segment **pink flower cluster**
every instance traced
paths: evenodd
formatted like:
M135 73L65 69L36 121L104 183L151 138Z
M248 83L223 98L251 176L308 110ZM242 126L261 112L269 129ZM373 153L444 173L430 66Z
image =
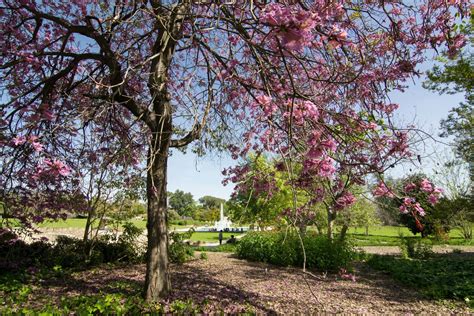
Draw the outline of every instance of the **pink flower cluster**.
M40 152L43 151L44 148L42 144L38 141L38 137L36 136L29 136L28 138L24 136L16 136L12 141L15 147L16 146L20 146L26 143L32 144L31 145L36 152Z
M439 198L443 191L441 188L436 187L427 179L422 179L421 183L420 184L420 190L424 192L429 194L428 199L429 203L433 205L434 205L438 202Z
M395 197L394 193L388 188L384 182L379 182L377 186L373 191L374 196L378 197L382 197L383 196L391 198Z
M347 191L345 191L336 201L336 209L343 209L352 205L356 202L356 199L353 194Z
M56 159L51 160L49 159L44 159L44 164L48 167L49 171L56 175L66 176L70 175L72 169L61 161Z
M318 20L314 13L304 10L299 6L289 6L281 4L274 3L266 5L261 17L261 21L277 29L275 33L285 48L292 51L300 51L305 47L310 45L313 39L311 32L315 27L318 21Z
M325 158L319 159L306 159L304 165L305 171L309 173L314 173L322 177L329 178L335 174L336 170L336 169L334 165L334 161L331 157L327 156Z
M403 199L403 203L399 208L401 213L405 214L409 213L410 210L412 210L421 216L425 216L426 214L424 210L418 202L413 198L408 198L408 197Z

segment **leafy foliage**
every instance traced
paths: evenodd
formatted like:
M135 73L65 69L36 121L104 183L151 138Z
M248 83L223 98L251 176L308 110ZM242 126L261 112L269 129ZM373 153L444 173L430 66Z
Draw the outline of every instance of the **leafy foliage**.
M397 280L419 291L429 298L436 299L455 299L468 302L473 307L472 303L474 296L474 260L461 254L445 254L431 257L425 260L415 259L406 259L389 256L384 256L374 255L368 260L368 264L374 268L388 273Z
M400 249L402 254L402 257L406 258L419 259L426 259L432 255L433 255L432 246L431 242L424 240L419 240L412 238L407 238L401 237Z
M172 241L169 247L169 260L174 263L181 264L194 257L194 250L191 246L186 240L190 239L195 230L191 229L184 233L174 232L170 233L170 240Z
M193 196L190 192L186 193L180 190L176 190L176 191L172 193L168 193L169 197L169 206L174 210L181 216L192 216L196 206Z
M254 261L261 261L283 266L303 266L304 259L303 250L298 236L296 232L258 232L253 232L248 234L240 240L236 251L239 257ZM349 268L352 262L356 257L356 252L350 243L346 241L339 241L331 240L325 237L309 233L304 236L303 241L306 257L306 266L309 268L318 269L324 271L337 271L341 268Z
M474 19L471 14L470 22L460 26L460 31L464 33L469 39L469 45L452 61L445 63L444 67L435 66L432 70L428 72L428 81L424 82L424 87L433 91L437 91L441 94L448 93L448 94L465 93L465 102L460 103L458 107L451 108L447 118L441 121L441 126L444 131L440 136L455 136L456 152L458 156L469 164L471 181L474 179L474 171L473 167L474 157L474 136L472 132L474 128L474 54L472 50L474 42Z
M116 242L109 236L102 236L96 240L85 241L65 236L58 236L55 243L51 244L43 241L38 241L28 244L11 234L3 237L0 243L0 267L8 271L21 271L31 267L47 267L51 268L55 266L67 268L95 265L103 263L122 262L136 263L144 261L144 248L138 246L137 238L141 233L141 229L136 228L133 224L127 223L123 233Z

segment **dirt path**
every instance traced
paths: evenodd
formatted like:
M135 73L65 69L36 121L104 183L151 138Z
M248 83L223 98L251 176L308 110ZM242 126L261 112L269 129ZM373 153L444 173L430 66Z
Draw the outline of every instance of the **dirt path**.
M303 274L300 270L291 268L280 268L261 263L253 263L237 259L227 253L208 253L208 260L194 260L183 265L172 267L173 292L170 299L192 300L196 303L208 302L206 308L210 313L221 310L227 313L238 313L242 311L253 311L259 314L293 314L297 313L310 314L322 313L333 314L341 313L362 314L417 314L422 313L427 315L460 313L469 314L467 307L461 303L439 304L435 302L424 300L414 291L401 286L383 274L372 271L362 265L356 270L357 282L338 280L335 275L326 275L318 274L314 276ZM60 297L66 295L106 293L117 291L112 289L111 284L131 284L136 292L143 284L145 268L142 264L118 268L106 267L78 273L37 289L31 298L40 302L42 297Z

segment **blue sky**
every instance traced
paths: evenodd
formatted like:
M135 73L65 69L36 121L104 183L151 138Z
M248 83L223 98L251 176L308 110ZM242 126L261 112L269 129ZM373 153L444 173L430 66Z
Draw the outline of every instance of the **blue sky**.
M222 158L208 157L198 159L192 154L184 154L175 151L169 161L168 186L168 191L174 191L178 189L192 193L195 199L205 195L210 195L226 199L232 194L233 185L224 186L220 183L224 178L221 173L222 169L235 163L232 159L224 154ZM441 95L424 89L421 85L424 78L422 77L412 82L409 87L404 93L391 93L392 102L400 104L397 120L407 123L415 122L415 125L438 139L440 120L446 117L450 109L458 104L463 99L463 95ZM422 160L423 166L411 165L399 166L392 171L393 176L400 176L409 172L409 169L430 173L433 166L434 152L448 151L447 147L440 143L432 142L427 143L425 148L421 149L423 151L422 156L431 156ZM446 138L441 140L446 142Z

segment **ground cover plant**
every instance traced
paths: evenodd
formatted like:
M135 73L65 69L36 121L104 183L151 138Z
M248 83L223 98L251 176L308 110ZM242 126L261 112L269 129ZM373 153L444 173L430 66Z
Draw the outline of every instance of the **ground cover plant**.
M373 255L367 262L371 267L385 272L401 283L419 291L428 298L437 300L448 299L453 299L464 301L474 308L474 255L471 253L452 253L448 254L433 254L427 258L423 259L414 259L391 256Z

